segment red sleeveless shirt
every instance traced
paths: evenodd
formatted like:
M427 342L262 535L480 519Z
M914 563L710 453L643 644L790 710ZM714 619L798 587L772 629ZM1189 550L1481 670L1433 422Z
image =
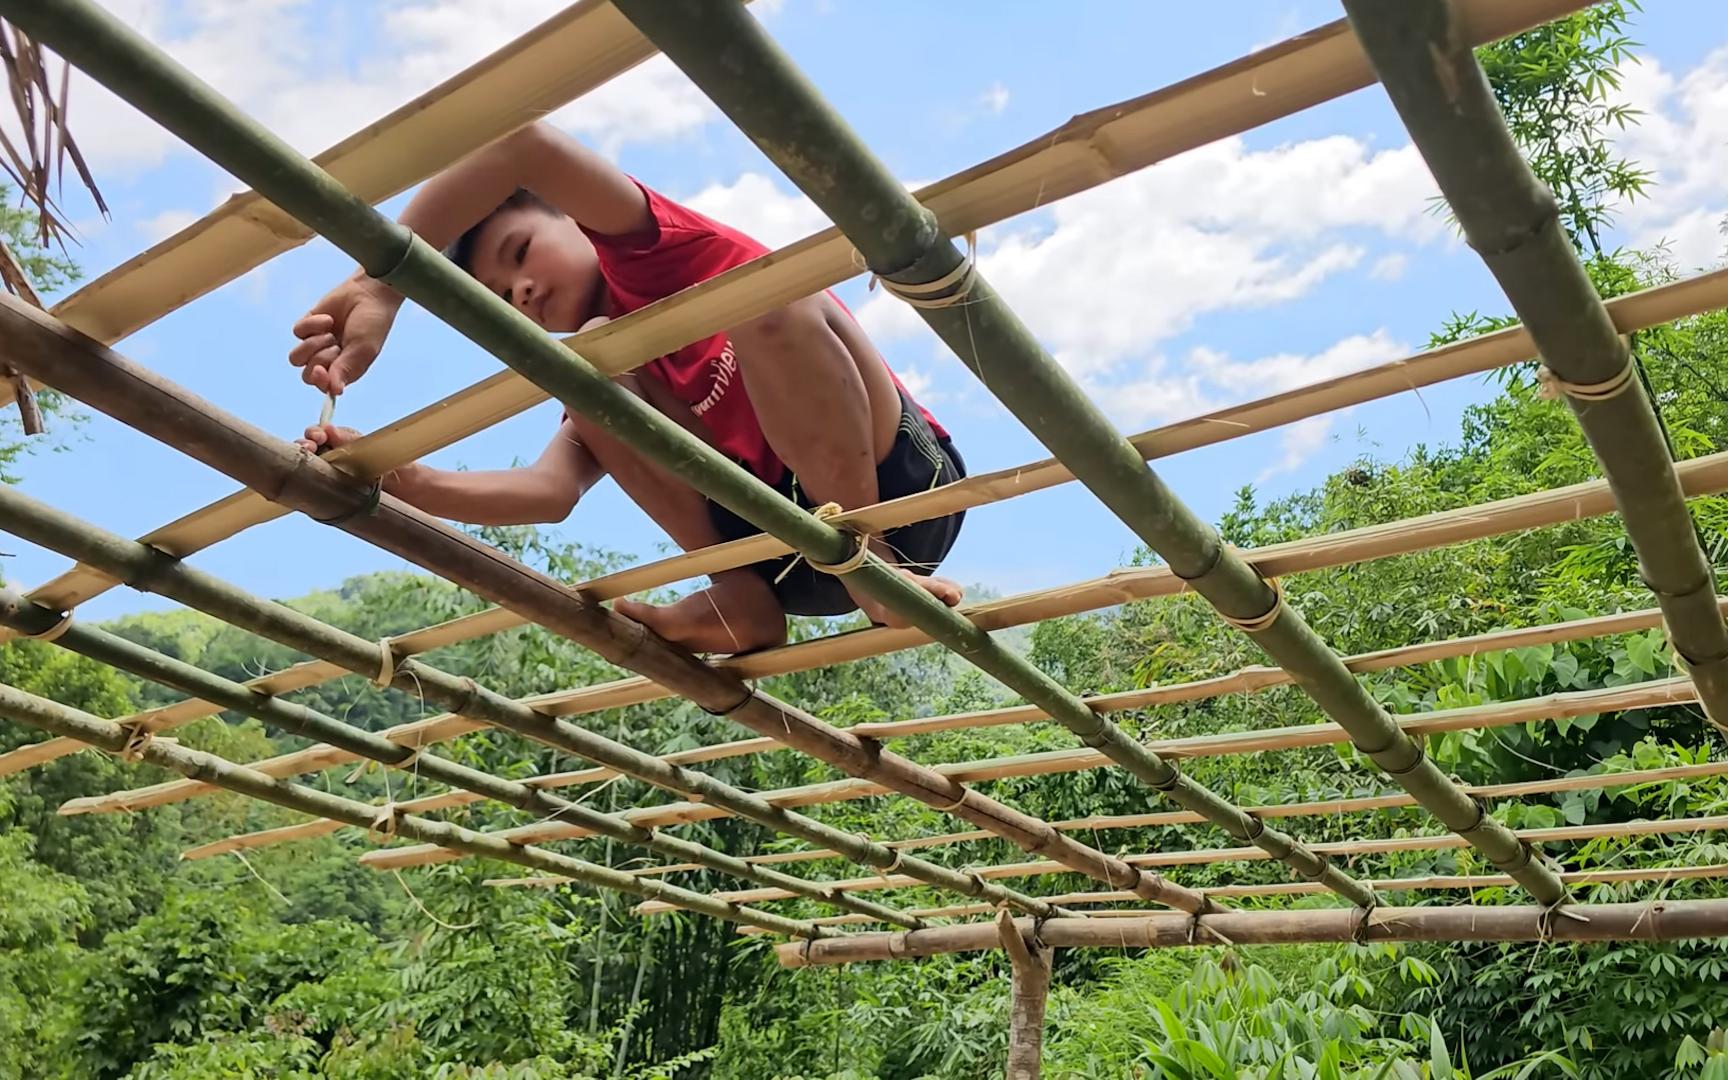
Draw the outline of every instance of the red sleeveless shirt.
M609 236L584 229L596 251L601 272L617 314L627 314L768 253L768 248L738 231L706 217L640 184L656 224L637 233ZM677 398L685 402L711 435L716 448L768 484L778 484L786 468L767 443L741 377L731 341L722 333L691 343L640 368L669 387ZM926 409L917 407L939 437L947 434ZM900 380L890 372L897 388Z

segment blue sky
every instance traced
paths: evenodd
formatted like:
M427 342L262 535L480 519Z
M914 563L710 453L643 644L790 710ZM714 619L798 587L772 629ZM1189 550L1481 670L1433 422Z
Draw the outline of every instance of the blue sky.
M1430 183L1381 93L1373 88L986 231L979 242L984 268L1055 354L1131 432L1413 351L1454 310L1503 310L1490 278L1424 206ZM763 13L772 30L891 168L907 181L931 181L1020 144L1078 113L1157 88L1339 15L1328 3L912 4L903 0L784 0ZM304 0L228 5L215 0L131 0L114 8L306 151L328 145L556 11L557 4L499 0L394 0L360 5ZM1728 209L1728 30L1711 0L1652 0L1633 28L1647 62L1628 78L1626 95L1650 114L1625 145L1660 178L1652 198L1622 215L1621 240L1643 245L1665 238L1686 267L1712 263L1724 246L1716 228ZM821 227L821 218L668 66L656 61L553 117L650 184L780 245ZM326 244L315 241L121 342L120 350L246 419L288 437L317 417L320 401L284 362L291 322L350 266ZM1363 451L1389 457L1456 437L1460 410L1488 389L1469 379L1166 461L1159 467L1198 512L1215 519L1246 482L1270 498L1305 487ZM92 277L198 216L237 185L91 86L75 87L72 115L115 213L108 223L87 215L78 260ZM125 428L94 416L65 451L27 461L23 489L117 532L138 536L233 490L232 482ZM1126 559L1134 538L1076 485L974 512L947 571L1005 594L1103 574ZM973 470L998 469L1045 455L913 321L852 281L840 289L893 363L955 434ZM343 398L337 419L365 431L493 373L497 363L420 312L406 312L372 374ZM333 530L290 516L194 557L193 563L269 596L295 595L400 562ZM561 527L565 536L648 558L665 552L659 531L607 484ZM434 464L496 467L539 452L558 415L549 404L434 456ZM8 540L7 579L31 586L65 569L63 558ZM91 618L162 606L161 600L119 589L85 607Z

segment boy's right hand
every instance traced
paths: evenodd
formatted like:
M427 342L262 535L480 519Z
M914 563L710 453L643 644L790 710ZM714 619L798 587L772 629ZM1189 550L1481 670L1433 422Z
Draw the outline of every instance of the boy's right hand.
M351 428L337 426L333 424L322 425L314 424L306 428L302 437L294 443L305 452L317 455L343 447L361 438L361 433ZM383 490L399 497L405 497L419 466L411 464L391 470L382 477Z
M302 369L302 381L332 396L340 395L348 385L361 378L381 351L403 298L391 288L364 276L355 275L330 292L293 326L293 332L300 342L289 353L289 363Z

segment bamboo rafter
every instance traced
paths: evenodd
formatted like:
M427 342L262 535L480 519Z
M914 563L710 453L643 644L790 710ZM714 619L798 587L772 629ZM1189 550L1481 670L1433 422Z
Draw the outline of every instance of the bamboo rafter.
M443 846L372 852L362 860L381 867L509 850L530 867L663 902L818 941L781 961L826 963L982 947L973 927L920 927L925 917L851 898L849 892L927 884L1039 916L994 936L1046 933L1044 944L1108 944L1057 902L994 886L994 879L1073 871L1132 890L1093 894L1176 906L1187 944L1205 927L1218 940L1337 940L1340 933L1377 937L1648 939L1728 931L1728 907L1718 902L1570 907L1588 931L1552 917L1574 879L1533 858L1530 843L1722 829L1728 817L1510 832L1473 800L1616 784L1610 775L1468 790L1425 762L1410 735L1697 700L1728 702L1728 636L1707 564L1698 585L1684 497L1728 489L1728 453L1675 466L1650 441L1641 393L1596 413L1576 407L1609 481L1246 554L1227 550L1160 485L1143 461L1218 439L1198 420L1126 441L1107 428L974 272L969 303L928 319L980 376L979 351L1004 359L1026 385L990 384L1057 453L1022 486L1001 473L853 514L838 523L915 520L1080 478L1182 573L1140 570L952 614L869 562L857 579L919 628L864 631L707 666L598 607L592 601L793 550L828 563L848 551L849 536L781 501L604 379L670 347L802 295L848 237L896 290L962 267L942 228L961 232L967 213L1008 215L1036 177L1044 201L1143 166L1235 122L1251 126L1366 82L1366 60L1341 23L1123 107L1078 118L1044 146L1017 151L923 192L929 211L883 174L735 4L616 1L800 182L812 151L842 163L843 182L816 200L842 227L619 321L561 351L397 229L82 0L0 0L0 9L34 31L361 260L517 369L474 389L444 421L411 418L348 456L347 468L369 474L419 440L443 444L550 396L612 422L652 457L679 458L706 493L772 533L626 572L579 596L386 499L342 527L499 603L500 608L376 646L246 597L172 559L291 509L323 517L353 512L359 488L325 462L286 462L279 445L44 318L0 302L0 332L25 354L18 367L162 439L193 430L203 459L251 489L132 544L0 492L0 522L81 562L26 601L0 597L15 630L51 624L91 655L125 645L60 621L62 611L116 582L144 584L317 657L251 688L178 669L167 682L203 697L152 711L124 728L0 689L0 712L59 733L65 742L0 760L0 772L41 762L83 742L144 757L197 778L71 808L77 811L153 805L226 786L314 813L319 829L378 822L378 806L309 802L281 777L359 757L401 764L434 741L495 724L599 762L596 768L514 783L429 758L430 771L467 788L386 809L405 837ZM1653 625L1647 611L1340 659L1261 580L1612 511L1619 501L1689 678L1394 719L1367 697L1355 674L1549 635L1556 641ZM990 629L1178 591L1190 584L1285 665L1181 685L1082 700L988 638ZM1264 824L1296 808L1238 808L1179 772L1181 757L1353 741L1410 790L1356 809L1427 805L1453 834L1304 845ZM747 687L743 679L872 655L931 641L947 645L1030 702L982 713L838 729ZM1107 766L1117 764L1188 809L1112 819L1114 827L1210 821L1250 847L1112 857L1063 835L1086 825L1030 819L966 786L979 780ZM529 621L542 624L641 676L515 703L412 660L411 653ZM1495 908L1482 923L1446 911L1375 909L1374 885L1351 878L1325 857L1469 844L1510 873L1468 879L1528 887L1548 909ZM897 791L984 828L920 843L1001 837L1047 859L956 872L903 854L915 847L846 836L785 808ZM841 855L884 872L865 884L779 877L757 889L712 898L543 851L534 842L592 835L628 838L761 883L767 864ZM1139 745L1105 717L1108 712L1287 684L1298 680L1338 722ZM1551 368L1576 383L1601 374L1590 364L1617 353L1603 337L1657 312L1720 306L1728 279L1716 274L1590 309L1581 368L1567 368L1566 305L1543 295L1521 304L1516 267L1501 274ZM1517 330L1410 361L1237 409L1263 427L1528 356L1533 339ZM706 800L478 835L398 811L454 807L486 793L528 810L572 805L547 789L623 773ZM676 694L741 722L759 737L657 760L557 718ZM269 696L378 666L412 680L452 713L373 737ZM1143 868L1277 857L1306 879L1244 896L1333 891L1360 909L1243 916ZM331 742L251 768L184 753L147 737L229 701ZM1084 748L928 768L879 748L882 737L1054 718L1081 738ZM681 765L783 746L802 750L852 775L843 781L747 796ZM1473 66L1467 45L1582 5L1546 0L1493 5L1459 0L1427 7L1459 73ZM656 827L733 813L830 848L746 861L658 835ZM652 51L597 2L553 21L609 28L617 55L583 63L572 84ZM740 900L801 897L852 908L849 915L801 922L733 906ZM1177 921L1122 911L1109 918L1122 943L1167 944ZM692 35L754 55L750 79L718 80ZM835 938L830 926L880 918L914 926L908 933ZM1400 75L1388 88L1415 131L1421 92ZM1458 137L1444 116L1416 136L1426 154ZM1473 239L1514 201L1460 215ZM1465 887L1434 877L1378 883L1386 888ZM1382 67L1399 46L1369 35L1369 50ZM865 196L887 217L867 222L850 202ZM479 142L508 107L464 132ZM1375 0L1355 0L1352 16L1375 18ZM940 917L983 912L977 903L944 908ZM1245 85L1272 102L1232 102ZM131 660L166 675L165 658ZM1535 262L1557 272L1552 246ZM305 238L293 225L273 243ZM1711 762L1683 775L1717 775Z

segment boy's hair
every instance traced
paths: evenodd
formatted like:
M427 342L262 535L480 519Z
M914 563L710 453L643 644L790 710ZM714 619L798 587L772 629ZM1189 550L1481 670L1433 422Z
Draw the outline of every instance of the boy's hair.
M559 211L544 199L525 188L517 188L514 192L445 249L444 256L463 270L472 274L471 262L474 245L482 229L497 215L509 210L525 208L557 216Z

